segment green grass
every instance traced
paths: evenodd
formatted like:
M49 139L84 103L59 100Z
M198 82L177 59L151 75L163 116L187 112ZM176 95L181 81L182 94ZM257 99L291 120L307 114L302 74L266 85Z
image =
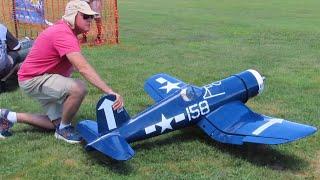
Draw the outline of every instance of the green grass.
M137 0L123 1L119 0L120 24L120 45L111 47L84 48L84 54L113 89L124 96L127 109L133 116L153 103L143 89L144 80L156 73L163 72L173 75L191 84L202 85L218 80L250 68L256 69L267 77L264 94L249 101L248 105L258 112L316 126L320 126L320 44L319 11L320 1L316 0L301 1L297 0L284 1L272 0L267 1L257 0L228 0L224 1L214 0ZM221 144L213 141L198 129L193 127L132 144L136 154L132 160L125 162L115 162L94 152L88 153L79 145L71 145L55 140L52 132L44 132L30 126L18 124L13 128L14 136L0 142L0 179L36 179L45 178L60 179L64 178L77 179L129 179L170 179L316 179L320 177L320 146L319 133L307 138L288 144L276 146L259 146L249 145L240 147ZM41 108L38 103L28 97L19 90L0 95L0 107L7 107L17 111L32 112L40 112ZM102 94L96 89L89 85L89 93L76 117L75 122L85 119L95 119L95 104Z

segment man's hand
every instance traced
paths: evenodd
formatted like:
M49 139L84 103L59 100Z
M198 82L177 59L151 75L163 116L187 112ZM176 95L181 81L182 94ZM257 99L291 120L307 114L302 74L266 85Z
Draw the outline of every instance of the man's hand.
M113 105L112 106L113 109L116 110L117 110L123 107L124 106L124 102L122 96L114 92L110 92L112 93L108 93L116 96L116 100L115 100Z

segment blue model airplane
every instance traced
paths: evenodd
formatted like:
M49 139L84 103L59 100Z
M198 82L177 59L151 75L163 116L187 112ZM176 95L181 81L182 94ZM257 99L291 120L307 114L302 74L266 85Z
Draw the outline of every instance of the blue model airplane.
M112 158L118 160L127 160L133 157L135 151L130 147L129 143L163 134L172 131L195 124L213 139L220 142L240 145L244 143L275 144L279 144L286 143L300 139L310 135L318 130L314 127L288 121L283 119L271 117L256 113L249 109L245 104L249 98L256 96L262 92L264 85L263 77L256 70L248 70L219 81L200 87L189 85L166 74L157 74L148 79L145 84L145 89L156 102L154 105L148 108L131 119L124 108L118 111L113 111L112 106L115 96L103 96L99 101L96 108L97 114L97 122L90 120L81 121L77 126L79 132L87 143L86 149L95 149Z

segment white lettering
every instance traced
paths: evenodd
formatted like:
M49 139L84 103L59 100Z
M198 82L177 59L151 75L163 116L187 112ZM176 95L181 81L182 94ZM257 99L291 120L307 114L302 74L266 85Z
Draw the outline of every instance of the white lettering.
M197 104L194 104L186 108L186 112L189 120L190 121L193 119L195 119L199 117L200 115L204 115L209 113L210 112L210 108L208 103L205 99L205 101L202 101Z

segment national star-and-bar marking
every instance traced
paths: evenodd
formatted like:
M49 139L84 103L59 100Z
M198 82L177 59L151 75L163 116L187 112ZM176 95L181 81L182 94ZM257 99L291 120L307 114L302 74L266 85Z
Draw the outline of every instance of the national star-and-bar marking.
M175 123L176 123L180 122L186 119L184 113L180 113L182 114L179 114L175 116L170 118L166 118L162 113L161 117L161 121L158 123L154 125L149 126L145 128L145 133L148 134L152 133L156 131L156 126L162 127L161 128L161 133L162 133L167 129L173 129L171 125L171 123L174 119Z
M159 89L163 89L167 91L165 92L168 93L172 90L175 89L179 89L181 88L177 85L181 84L179 82L175 83L173 83L167 80L162 77L160 77L156 79L157 82L161 84L167 83L167 84L159 88Z

